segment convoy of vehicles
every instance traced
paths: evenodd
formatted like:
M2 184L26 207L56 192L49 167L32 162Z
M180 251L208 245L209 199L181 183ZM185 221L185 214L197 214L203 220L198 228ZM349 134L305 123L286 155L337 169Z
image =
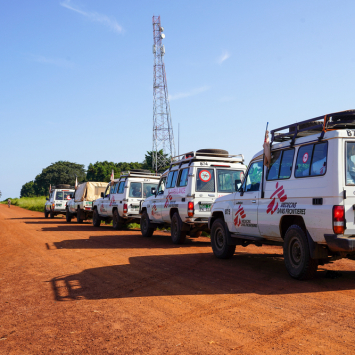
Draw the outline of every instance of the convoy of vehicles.
M144 237L151 237L158 225L171 225L171 237L174 244L180 244L184 242L188 234L192 238L200 236L202 231L207 231L211 207L217 197L224 196L233 192L235 188L235 181L241 182L246 167L243 163L244 159L243 155L229 155L228 151L217 149L203 149L176 156L168 169L163 173L157 190L153 190L153 194L142 203L140 211L141 215L141 232Z
M211 242L214 255L219 258L228 258L233 256L236 245L246 246L251 243L259 246L266 244L282 245L286 268L291 277L298 279L313 278L319 264L323 264L332 260L345 257L355 258L355 109L331 114L296 123L271 131L271 163L269 168L263 165L264 158L263 151L257 152L251 161L241 187L236 192L219 198L214 203L209 223L211 230Z
M137 169L125 172L121 174L120 178L113 181L108 184L105 191L101 193L101 197L93 202L93 226L99 227L102 221L111 222L112 220L114 229L119 229L123 227L128 223L140 221L139 207L141 202L148 197L152 195L152 188L156 188L160 177L152 173L148 170Z
M85 182L77 186L73 198L69 200L66 206L66 221L71 222L72 217L76 216L77 222L81 223L85 220L92 219L93 211L92 205L94 201L100 197L102 192L106 190L107 183L103 182Z
M99 227L102 221L108 222L113 221L113 228L118 229L130 222L140 222L142 236L151 237L158 226L170 226L173 244L182 244L188 235L193 238L200 236L202 231L210 231L212 249L215 256L224 259L232 257L237 245L245 247L252 243L257 246L268 245L282 245L286 268L290 276L296 279L309 279L315 275L318 266L345 257L355 260L355 110L349 110L291 124L271 131L270 156L267 150L257 152L246 169L243 155L230 155L226 151L214 149L204 149L183 154L173 158L169 168L160 176L144 170L132 170L121 174L120 178L107 183L86 183L79 186L73 199L74 189L67 185L58 185L52 189L45 205L45 218L60 214L66 214L68 223L75 214L78 222L92 217L94 226Z
M49 198L47 198L45 203L44 214L45 218L48 218L48 214L53 219L55 215L62 214L66 214L66 203L71 199L73 195L75 190L70 185L60 184L51 188Z

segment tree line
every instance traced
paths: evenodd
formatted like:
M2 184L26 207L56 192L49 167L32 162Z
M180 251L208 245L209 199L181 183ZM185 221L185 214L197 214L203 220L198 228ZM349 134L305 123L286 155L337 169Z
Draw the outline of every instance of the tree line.
M152 151L148 151L143 162L121 162L117 163L105 161L93 163L95 164L90 163L87 170L85 170L85 165L74 163L67 161L59 161L50 165L42 170L42 172L35 177L35 179L24 184L21 189L20 197L26 197L47 196L49 193L49 189L50 185L54 186L58 184L68 184L74 187L76 176L79 183L90 181L110 182L111 174L113 169L115 178L118 178L122 172L134 169L146 169L152 171L152 159L153 153ZM158 154L162 156L163 152L162 150Z

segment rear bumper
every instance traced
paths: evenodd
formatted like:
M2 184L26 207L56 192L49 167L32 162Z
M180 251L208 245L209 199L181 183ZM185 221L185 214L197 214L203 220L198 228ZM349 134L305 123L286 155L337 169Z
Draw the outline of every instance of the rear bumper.
M355 252L355 235L353 238L345 237L341 235L331 234L325 234L324 237L330 250L334 252Z

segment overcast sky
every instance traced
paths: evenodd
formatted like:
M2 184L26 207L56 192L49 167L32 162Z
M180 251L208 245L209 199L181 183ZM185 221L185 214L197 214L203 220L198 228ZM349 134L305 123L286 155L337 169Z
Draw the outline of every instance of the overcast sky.
M177 148L177 127L180 122L180 153L203 148L220 148L236 154L244 153L247 164L253 155L262 148L264 130L267 120L272 128L336 111L355 108L354 97L355 68L354 21L355 1L301 1L288 0L272 1L180 0L176 1L62 0L56 1L12 0L2 2L0 17L0 115L1 130L0 151L0 187L2 198L17 197L23 184L31 180L47 166L61 159L86 165L99 161L143 161L145 152L152 149L152 113L153 53L152 15L160 15L165 35L165 61L175 139Z

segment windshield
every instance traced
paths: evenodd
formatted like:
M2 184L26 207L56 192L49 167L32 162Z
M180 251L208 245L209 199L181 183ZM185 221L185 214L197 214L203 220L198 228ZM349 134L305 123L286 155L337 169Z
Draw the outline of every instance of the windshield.
M223 193L231 193L235 191L235 182L236 180L239 187L241 185L241 181L244 175L243 171L237 170L217 169L217 188L218 192Z
M196 187L196 191L199 192L215 192L215 184L214 173L214 169L208 169L202 168L204 169L197 169Z
M140 182L131 182L129 192L129 197L140 198L142 197L142 183Z
M144 183L143 186L144 186L143 189L143 198L147 198L151 196L152 196L152 194L151 189L154 188L157 190L157 188L158 184L150 183Z
M56 195L55 200L68 200L72 198L73 194L73 192L63 191L56 191Z
M346 145L346 184L349 185L355 185L355 143L349 142L347 142Z

